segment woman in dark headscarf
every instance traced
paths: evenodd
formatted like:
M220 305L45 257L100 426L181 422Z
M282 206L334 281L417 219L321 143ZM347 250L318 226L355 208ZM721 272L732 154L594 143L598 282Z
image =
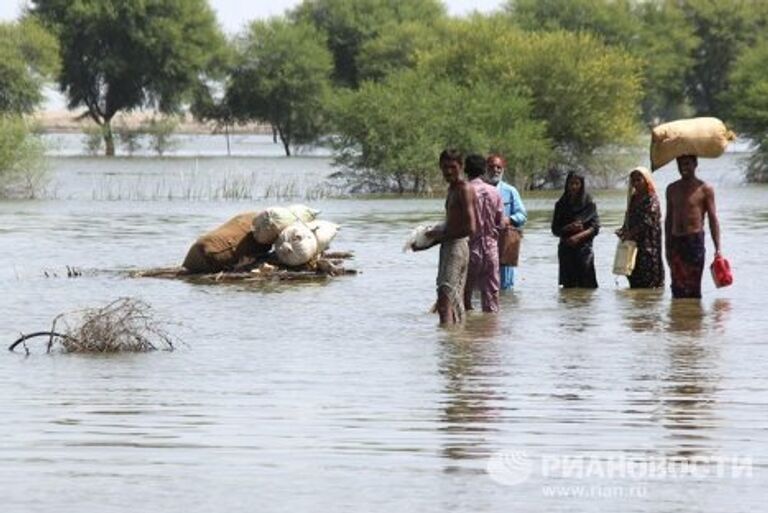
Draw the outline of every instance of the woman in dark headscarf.
M597 288L592 241L599 231L600 225L596 206L590 195L586 193L584 176L573 172L569 172L566 179L564 192L556 204L551 228L554 235L560 238L558 249L559 267L559 284L566 288Z

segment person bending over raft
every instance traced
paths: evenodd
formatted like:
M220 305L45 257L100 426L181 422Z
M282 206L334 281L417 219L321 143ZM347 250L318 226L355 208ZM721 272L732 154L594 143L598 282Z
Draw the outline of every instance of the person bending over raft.
M622 240L633 240L637 246L637 253L634 270L628 278L631 288L653 288L664 287L664 271L662 259L662 238L660 202L656 193L655 185L650 171L644 167L636 167L630 172L627 205L624 224L616 233Z
M596 206L590 195L586 193L584 177L572 171L568 173L565 184L565 191L556 204L551 227L552 233L560 239L558 247L559 271L559 284L565 288L597 288L592 241L599 232L600 225Z

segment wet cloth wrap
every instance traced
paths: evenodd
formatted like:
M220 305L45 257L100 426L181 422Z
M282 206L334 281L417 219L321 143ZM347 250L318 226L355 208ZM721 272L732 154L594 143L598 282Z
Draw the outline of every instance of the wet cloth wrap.
M458 323L464 319L464 310L463 297L469 260L469 250L468 237L458 239L448 239L441 243L437 278L436 285L438 294L443 291L449 299L454 318Z
M670 236L670 242L668 260L670 268L672 293L674 298L701 298L701 280L705 262L705 233L701 232L676 236Z
M503 206L501 197L495 187L486 183L480 177L472 179L469 183L475 189L475 214L476 228L475 232L469 239L469 247L470 251L467 281L465 286L470 293L475 289L480 290L482 310L486 312L499 312L499 271L498 230L503 220Z
M558 248L559 270L559 284L566 288L576 287L583 288L598 288L597 284L592 243L600 228L600 222L596 205L590 195L586 193L585 181L583 176L573 172L569 172L566 179L565 191L556 204L551 227L553 234L561 239ZM593 228L593 235L574 247L566 245L565 240L568 236L563 233L563 228L575 220L581 220L584 229ZM573 178L579 179L582 185L580 196L573 201L569 201L568 192L568 183Z

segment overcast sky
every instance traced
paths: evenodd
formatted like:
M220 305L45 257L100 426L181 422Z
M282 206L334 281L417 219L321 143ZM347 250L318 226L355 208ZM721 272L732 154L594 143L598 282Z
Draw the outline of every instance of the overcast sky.
M238 32L244 24L253 19L262 18L283 14L285 10L296 6L302 0L209 0L210 5L215 9L219 20L226 32L231 33ZM443 0L451 15L463 15L476 10L484 12L495 10L502 4L504 0ZM17 18L26 2L25 0L0 0L0 20L12 20Z

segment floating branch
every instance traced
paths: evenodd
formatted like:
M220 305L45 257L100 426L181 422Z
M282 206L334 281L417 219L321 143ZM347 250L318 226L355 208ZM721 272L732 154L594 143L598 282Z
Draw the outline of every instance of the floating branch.
M24 335L23 334L8 347L9 351L14 351L17 346L33 338L45 336L49 337L49 347L51 339L60 338L67 338L66 334L59 333L51 331L40 331Z
M143 352L157 350L174 350L173 339L160 323L154 320L151 308L146 302L132 298L120 298L101 308L87 309L61 314L55 318L50 331L40 331L21 336L8 347L12 352L18 345L36 337L48 337L47 353L57 344L66 352L95 352L100 353L123 352ZM58 324L63 325L63 329L57 329Z

